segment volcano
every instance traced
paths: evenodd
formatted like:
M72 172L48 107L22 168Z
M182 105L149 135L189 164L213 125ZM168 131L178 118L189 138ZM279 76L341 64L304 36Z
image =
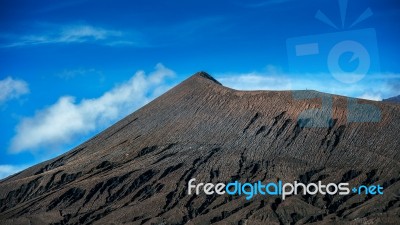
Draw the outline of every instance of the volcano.
M41 163L0 181L0 224L304 224L308 223L329 224L400 224L400 104L353 99L360 104L369 104L380 110L380 121L364 122L349 122L348 98L311 91L239 91L225 87L206 73L200 71L148 104L72 150L51 160ZM249 200L240 195L188 195L188 181L195 177L199 182L226 183L234 180L244 182L294 181L331 183L348 182L351 186L380 184L384 189L384 195L357 194L339 195L292 195L283 200L278 196L266 196L258 195ZM309 120L298 118L305 110L321 108L323 103L317 95L328 96L332 101L331 118L327 127L306 127ZM293 98L295 92L310 98ZM359 111L360 116L368 111Z

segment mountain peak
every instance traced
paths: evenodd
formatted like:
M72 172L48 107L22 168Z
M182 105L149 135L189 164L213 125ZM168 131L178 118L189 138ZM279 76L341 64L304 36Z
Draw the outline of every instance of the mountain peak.
M205 79L203 78L210 80L215 83L220 84L218 85L223 85L219 82L213 77L207 73L203 71L200 71L196 73L192 76L195 77L199 77Z

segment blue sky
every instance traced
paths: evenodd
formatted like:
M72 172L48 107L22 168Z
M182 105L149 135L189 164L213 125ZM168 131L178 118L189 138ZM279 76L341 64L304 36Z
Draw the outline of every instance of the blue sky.
M207 71L227 86L239 89L313 89L331 93L377 100L400 94L400 65L398 61L400 49L398 42L400 38L400 4L395 0L316 0L190 1L104 1L100 0L50 1L1 1L0 18L0 135L0 178L37 163L54 157L68 150L122 118L197 71Z

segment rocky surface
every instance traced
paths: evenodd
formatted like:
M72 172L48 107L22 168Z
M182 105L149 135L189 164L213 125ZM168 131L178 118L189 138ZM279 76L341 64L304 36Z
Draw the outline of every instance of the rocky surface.
M306 127L308 120L298 120L300 113L307 109L321 108L321 99L295 99L290 91L238 91L224 87L206 73L197 73L166 93L86 142L59 157L42 163L0 181L0 224L298 224L313 223L330 224L400 224L400 105L362 100L357 102L373 105L381 110L380 122L348 122L346 97L325 95L332 98L332 116L329 127L319 128ZM384 195L308 196L289 196L284 202L278 197L257 196L248 201L244 196L187 195L187 183L192 177L203 182L256 181L278 181L291 182L298 180L306 183L320 180L325 183L348 182L352 185L369 184L380 184L384 186ZM315 96L316 92L303 90L302 95Z

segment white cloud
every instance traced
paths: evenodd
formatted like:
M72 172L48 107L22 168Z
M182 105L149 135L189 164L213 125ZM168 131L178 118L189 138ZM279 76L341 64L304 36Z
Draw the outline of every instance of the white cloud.
M263 72L236 73L229 73L216 75L217 80L226 86L234 89L241 90L288 90L292 89L292 85L291 81L287 75L281 72L276 66L268 65Z
M29 93L29 88L27 82L26 82L22 80L14 79L12 77L8 77L0 81L0 104L6 101L20 97L22 95Z
M14 35L2 35L3 38L7 40L8 43L1 46L2 47L14 47L30 45L53 44L58 44L63 43L65 44L91 42L111 46L121 45L140 46L138 35L132 36L132 34L125 32L98 27L86 24L58 25L50 25L48 24L37 29L42 31L37 34L34 34L18 36Z
M11 175L20 172L30 166L27 165L0 165L0 180L7 177Z
M383 99L381 94L379 93L373 93L367 92L365 93L360 96L357 97L363 99L378 101L381 101Z
M236 75L224 75L216 79L224 85L231 88L241 90L291 90L291 85L290 80L284 76L270 75L255 72L251 73Z
M106 39L110 37L117 37L122 35L122 32L118 31L111 30L107 30L103 28L90 26L91 25L81 25L75 26L77 25L73 26L70 26L64 27L54 40L54 41L59 42L83 42L91 39L94 40L102 40Z
M64 144L70 141L75 137L98 129L109 125L116 120L145 104L155 97L160 93L153 90L167 89L165 82L166 78L174 75L175 73L161 64L157 64L155 71L147 75L143 71L139 71L126 82L119 85L103 94L102 96L92 99L83 99L78 103L74 97L68 96L60 97L56 103L44 109L39 111L32 117L24 118L18 125L16 129L16 133L11 142L11 146L10 150L14 153L29 150L34 150L39 147Z
M286 73L281 71L275 67L270 65L264 72L234 73L220 74L216 76L219 81L226 86L236 89L241 90L314 90L332 94L342 95L352 97L357 97L376 101L393 96L398 95L398 87L391 87L399 83L400 75L391 73L370 74L363 79L362 81L351 84L343 83L335 79L329 74L296 74Z

